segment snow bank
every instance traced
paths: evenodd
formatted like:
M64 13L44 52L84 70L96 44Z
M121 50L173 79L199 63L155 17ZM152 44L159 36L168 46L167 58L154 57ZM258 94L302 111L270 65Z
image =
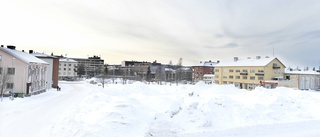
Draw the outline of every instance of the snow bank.
M119 84L107 84L104 88L87 82L81 83L63 82L59 84L63 87L61 92L50 92L44 93L38 96L10 101L6 100L0 104L0 109L6 109L5 113L0 111L0 116L5 116L10 119L10 116L18 111L16 105L22 103L21 107L30 108L38 105L42 110L48 106L41 106L41 102L52 102L48 104L57 104L54 110L58 110L65 105L59 105L59 101L66 103L72 103L77 105L71 105L65 104L69 109L65 110L56 118L52 115L48 115L53 119L58 119L54 123L50 122L46 124L51 127L49 136L78 136L76 137L91 136L97 137L108 136L118 137L126 136L165 137L178 136L212 136L214 131L223 131L236 128L253 127L264 125L286 124L292 122L312 120L320 120L320 111L317 106L320 106L320 92L295 90L287 88L268 89L260 88L259 87L252 91L242 90L230 85L210 85L203 83L198 83L195 85L156 85L152 84L148 85L140 82L125 85ZM75 96L80 99L72 99L72 101L64 101L68 98L73 97L75 93L82 94L82 96ZM22 119L24 113L20 113L21 121L27 123ZM25 113L28 114L37 117L37 114ZM6 123L10 123L5 119L1 119ZM35 101L27 102L33 99L39 100ZM236 130L237 133L243 130ZM53 107L45 111L50 111Z

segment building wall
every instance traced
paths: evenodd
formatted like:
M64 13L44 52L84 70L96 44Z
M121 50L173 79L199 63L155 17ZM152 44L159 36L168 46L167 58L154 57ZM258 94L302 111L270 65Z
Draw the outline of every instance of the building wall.
M58 86L59 72L59 59L58 58L54 58L53 61L53 65L52 76L52 80L53 84L52 82L52 87L54 87L54 88Z
M10 75L10 79L9 81L10 83L14 83L14 88L12 89L6 89L5 93L6 92L11 91L22 93L25 91L26 75L27 73L28 65L24 62L4 52L0 51L1 58L1 66L3 69L12 68L12 67L15 68L15 75ZM16 59L13 59L14 58Z
M8 67L12 67L12 65L15 69L15 73L12 78L11 76L10 82L14 82L14 88L12 89L8 89L5 91L12 91L15 93L27 93L27 83L31 83L29 90L30 95L31 94L35 94L46 91L46 77L47 65L45 64L31 63L29 64L4 52L0 51L1 58L1 65L3 68Z
M220 84L233 84L237 87L247 89L254 89L255 87L260 85L260 81L264 82L267 80L272 80L272 78L277 77L283 77L283 74L285 66L282 65L279 60L275 59L265 66L216 66L215 69L215 83ZM273 65L275 62L279 67L274 68Z
M49 64L47 67L46 80L46 87L47 89L51 89L53 82L53 76L52 78L53 74L52 75L53 71L53 58L42 58L38 57L43 60Z
M194 81L203 80L203 75L206 74L212 74L215 72L213 71L214 69L213 67L203 66L192 66L192 71L193 75L192 73L193 79Z
M76 78L77 77L77 73L76 71L78 64L77 62L71 61L70 62L66 61L59 61L59 79L63 79L67 80Z

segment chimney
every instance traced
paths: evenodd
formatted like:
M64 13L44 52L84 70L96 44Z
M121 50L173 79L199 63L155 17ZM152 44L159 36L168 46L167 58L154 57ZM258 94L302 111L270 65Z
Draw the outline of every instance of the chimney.
M29 50L29 54L32 54L33 52L33 50Z
M12 45L7 45L7 48L14 50L16 49L16 47Z
M2 44L1 47L4 47Z
M256 59L260 59L262 57L260 56L256 56Z
M24 50L21 51L24 52Z
M217 60L217 64L220 63L220 60Z
M251 57L247 57L247 59L251 59Z
M234 57L234 60L235 62L239 60L239 58L238 57Z

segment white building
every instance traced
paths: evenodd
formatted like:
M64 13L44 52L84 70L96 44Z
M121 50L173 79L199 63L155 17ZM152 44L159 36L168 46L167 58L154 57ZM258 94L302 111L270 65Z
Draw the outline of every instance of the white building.
M290 70L286 69L284 75L284 80L279 81L279 86L281 86L298 89L303 90L316 90L320 88L320 73L315 71L300 71Z
M62 80L75 80L77 77L77 72L78 62L72 59L68 58L61 58L59 61L59 79Z
M7 75L8 73L11 77L9 82L3 84L7 86L6 87L5 93L8 94L11 92L17 93L21 93L25 95L31 95L40 93L46 91L46 86L48 83L48 81L46 81L46 77L47 67L48 63L42 60L37 58L34 56L27 53L15 50L15 46L8 46L8 48L4 48L2 45L0 49L0 54L1 72L5 72L4 69L8 70Z
M206 84L210 84L214 83L214 81L215 75L213 74L204 74L203 76L203 80Z

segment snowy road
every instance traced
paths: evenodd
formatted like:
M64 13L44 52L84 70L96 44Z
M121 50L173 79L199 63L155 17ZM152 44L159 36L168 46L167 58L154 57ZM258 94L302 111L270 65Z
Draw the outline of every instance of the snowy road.
M6 101L0 104L0 137L41 137L48 136L55 123L59 118L63 117L66 112L83 99L86 95L90 93L86 86L81 83L74 83L59 83L62 89L58 95L56 90L49 91L46 93L22 99L17 99L13 101ZM68 84L73 84L73 86L65 86ZM7 106L11 106L10 108L6 107L6 103ZM69 92L63 92L67 90ZM6 119L11 119L10 121Z

